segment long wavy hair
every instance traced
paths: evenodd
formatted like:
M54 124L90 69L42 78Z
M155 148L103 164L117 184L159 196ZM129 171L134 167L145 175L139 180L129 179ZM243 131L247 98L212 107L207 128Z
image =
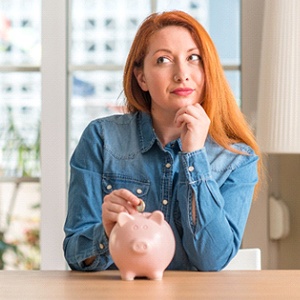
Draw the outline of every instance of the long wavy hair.
M180 11L169 11L171 12L154 13L145 19L137 32L128 55L124 71L123 84L127 111L132 112L141 111L151 113L151 98L149 93L142 90L139 85L134 74L134 68L143 68L144 59L147 54L149 42L149 38L158 31L168 26L180 26L186 28L190 33L200 51L204 72L204 76L203 99L198 99L211 121L209 132L214 141L228 150L236 152L231 146L233 143L242 142L250 146L260 158L262 155L253 133L244 116L238 106L235 98L225 76L218 53L210 36L199 22L187 13ZM261 175L262 163L260 159L258 165L258 171Z

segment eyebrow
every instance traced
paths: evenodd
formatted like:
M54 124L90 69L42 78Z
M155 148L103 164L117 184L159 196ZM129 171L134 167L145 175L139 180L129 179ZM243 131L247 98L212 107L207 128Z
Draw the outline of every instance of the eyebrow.
M153 53L153 57L156 53L160 52L163 52L172 53L172 51L168 49L162 48L157 50ZM188 53L191 52L195 51L196 50L200 52L199 48L198 47L194 47L192 48L187 51Z

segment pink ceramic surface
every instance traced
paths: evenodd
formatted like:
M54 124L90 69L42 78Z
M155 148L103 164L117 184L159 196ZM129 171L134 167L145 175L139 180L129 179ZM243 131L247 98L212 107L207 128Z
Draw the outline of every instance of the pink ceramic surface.
M131 215L127 213L120 213L118 217L118 221L111 233L109 241L109 247L111 255L116 265L120 271L122 279L127 280L132 280L136 277L145 277L158 280L163 277L163 273L173 258L175 251L175 239L170 226L164 219L163 213L159 211L155 211L152 213L138 213Z

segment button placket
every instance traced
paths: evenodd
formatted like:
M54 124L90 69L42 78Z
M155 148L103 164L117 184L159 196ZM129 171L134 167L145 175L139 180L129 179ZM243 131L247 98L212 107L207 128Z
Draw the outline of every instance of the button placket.
M161 209L164 214L165 214L166 218L170 212L169 211L169 206L170 202L169 201L171 197L172 193L171 186L172 188L173 172L173 161L172 154L171 154L173 150L168 149L165 153L164 163L163 168L163 177L161 195Z

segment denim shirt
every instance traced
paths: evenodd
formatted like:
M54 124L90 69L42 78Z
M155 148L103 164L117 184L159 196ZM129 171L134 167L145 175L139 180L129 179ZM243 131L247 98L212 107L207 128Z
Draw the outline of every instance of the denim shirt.
M237 154L221 147L208 137L203 148L193 152L182 152L180 138L162 147L153 129L151 117L145 113L138 112L134 114L116 115L92 121L84 131L70 161L71 170L68 203L68 212L64 228L65 236L63 246L66 259L71 269L86 271L112 269L116 268L109 253L108 240L102 224L102 204L104 196L116 189L125 188L144 200L147 212L161 210L173 230L176 241L175 255L168 268L174 270L190 270L215 271L223 269L235 255L240 246L251 204L255 185L258 179L257 172L257 164L258 158L250 147L244 144L235 144L231 146L246 154ZM196 200L196 220L192 218L192 197ZM86 266L83 261L91 256L97 256L92 265Z

